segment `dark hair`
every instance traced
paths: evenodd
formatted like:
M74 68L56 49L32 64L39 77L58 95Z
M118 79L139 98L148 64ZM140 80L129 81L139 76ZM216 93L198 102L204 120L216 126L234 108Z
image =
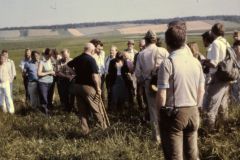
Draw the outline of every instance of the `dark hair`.
M8 50L4 49L1 51L1 54L6 53L8 53Z
M122 52L117 52L115 59L118 61L123 60L124 60L124 57Z
M240 46L240 40L236 40L233 44L233 48L234 47Z
M103 46L103 44L100 40L96 39L93 39L89 42L92 43L96 48L98 45Z
M173 27L178 26L185 30L186 32L187 29L185 21L181 20L175 20L168 23L168 28L169 28Z
M212 36L211 31L207 31L205 32L201 35L204 41L206 41L210 44L214 41L214 37Z
M36 54L40 55L40 53L39 52L34 50L34 51L31 52L31 57L35 55Z
M177 26L172 27L168 28L166 32L165 33L165 39L167 46L171 48L172 49L177 49L181 48L184 44L186 40L186 30L184 28Z
M45 56L50 55L51 55L52 50L50 48L46 48L43 54L43 55L47 55Z
M211 30L214 35L219 36L224 36L224 25L221 23L217 23L213 25Z

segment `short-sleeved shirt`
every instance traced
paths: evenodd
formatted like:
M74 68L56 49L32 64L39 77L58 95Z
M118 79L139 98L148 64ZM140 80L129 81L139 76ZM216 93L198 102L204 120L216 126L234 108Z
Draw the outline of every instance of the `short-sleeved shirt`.
M24 71L24 67L26 63L30 62L32 60L27 59L23 59L20 63L20 65L19 66L22 72Z
M200 86L200 85L204 85L205 81L204 75L202 69L202 67L199 61L194 57L190 54L188 52L190 51L185 47L182 48L177 50L171 53L171 54L168 59L165 59L159 69L158 76L158 88L161 89L167 89L167 97L166 106L174 106L174 101L173 93L175 96L175 106L178 107L184 107L197 106L198 90ZM173 62L174 66L175 73L173 77L173 67L171 62L169 58L171 58ZM176 91L173 91L173 78L174 80L174 90Z
M67 64L69 67L74 69L76 76L76 83L79 84L85 85L89 85L94 87L95 86L92 77L93 74L97 74L100 72L98 72L99 70L97 64L95 60L92 56L85 53L84 53L79 56L75 58Z
M68 62L69 62L73 59L71 58L68 59L64 61L63 59L58 60L57 63L57 71L62 73L63 74L67 76L71 76L72 74L66 66L67 66Z
M42 60L41 59L40 64L42 64L43 67L42 72L48 72L53 71L53 66L51 62L51 60ZM46 75L42 77L39 77L39 82L48 83L52 83L53 81L53 76L51 75Z
M26 72L28 79L29 82L38 81L38 77L37 73L38 69L38 62L30 61L28 62L26 62L23 69L24 71L25 72Z
M10 78L10 82L12 83L16 75L16 70L15 65L13 60L9 59L8 58L6 62L7 64Z
M104 75L105 71L105 62L104 64L105 60L105 52L104 51L100 51L102 52L98 55L99 54L94 54L93 57L95 60L97 64L99 70L99 74L102 75Z

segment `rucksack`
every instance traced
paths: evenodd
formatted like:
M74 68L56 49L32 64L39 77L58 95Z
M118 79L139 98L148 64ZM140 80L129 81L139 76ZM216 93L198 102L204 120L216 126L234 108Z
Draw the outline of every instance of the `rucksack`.
M216 73L215 74L216 78L223 82L227 82L234 81L238 79L240 74L239 70L240 68L239 64L238 64L235 52L231 47L227 46L226 52L226 56L225 59L218 64Z

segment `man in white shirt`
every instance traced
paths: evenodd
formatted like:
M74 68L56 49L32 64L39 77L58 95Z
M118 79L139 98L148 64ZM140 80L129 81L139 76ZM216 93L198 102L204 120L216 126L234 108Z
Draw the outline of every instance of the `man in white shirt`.
M210 130L213 130L215 126L215 121L219 111L220 111L220 115L222 120L226 120L228 116L228 112L229 82L223 82L216 78L215 73L217 71L217 67L219 63L225 59L226 55L226 48L230 46L226 39L222 36L224 36L224 28L223 24L219 23L217 23L212 27L211 32L215 39L212 44L207 56L208 61L206 63L210 69L211 80L207 88L207 91L205 97L203 108L206 113L207 117L206 118L206 124Z
M94 53L93 57L95 60L97 64L99 71L99 73L101 77L101 84L102 96L101 94L103 102L105 103L105 96L104 92L105 93L104 89L105 89L104 85L105 77L105 52L103 50L103 45L101 41L97 39L93 39L89 42L92 43L95 47L95 55Z
M164 59L168 57L169 53L168 52L165 48L159 47L156 46L157 37L156 33L150 30L145 35L146 48L142 51L139 53L136 64L135 73L137 79L143 79L144 83L144 86L147 99L150 117L150 119L152 127L152 137L157 143L160 142L160 136L158 123L158 119L155 100L156 94L151 91L150 88L151 76L152 78L153 74L157 74L157 70Z
M2 54L6 57L6 61L8 68L10 78L10 82L11 94L13 98L13 80L17 79L16 78L16 70L15 65L13 60L9 59L8 51L6 50L2 50Z

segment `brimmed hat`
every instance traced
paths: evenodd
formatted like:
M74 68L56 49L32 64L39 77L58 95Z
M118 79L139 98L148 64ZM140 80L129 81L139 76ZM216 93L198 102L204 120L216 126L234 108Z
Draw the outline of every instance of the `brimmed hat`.
M151 30L149 30L145 35L144 39L145 38L146 39L157 40L157 36L155 32Z

